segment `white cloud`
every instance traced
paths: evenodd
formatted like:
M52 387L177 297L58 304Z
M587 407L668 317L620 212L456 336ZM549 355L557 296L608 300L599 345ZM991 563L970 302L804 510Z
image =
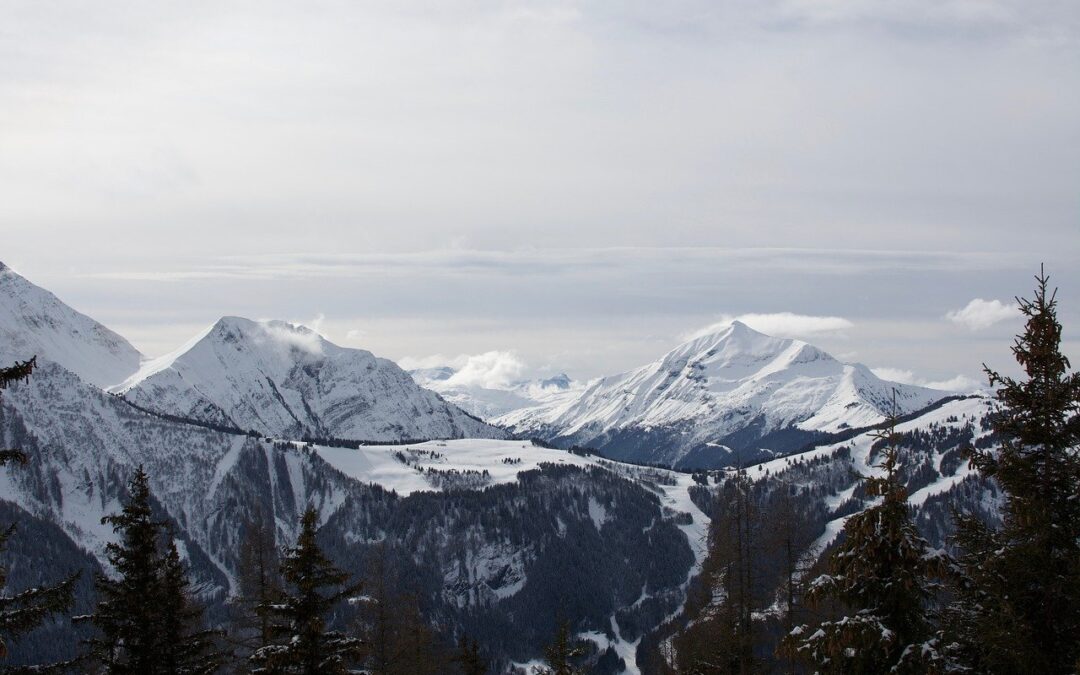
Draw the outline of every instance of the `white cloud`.
M855 325L845 318L834 316L818 316L797 314L789 312L777 313L751 313L736 315L725 314L716 322L684 337L691 339L714 332L727 326L732 322L737 320L760 332L776 337L790 337L803 338L824 335L838 335Z
M996 323L1014 318L1019 315L1019 310L1015 305L1002 302L998 300L984 300L980 298L974 298L962 309L949 311L946 315L947 319L955 323L966 326L971 330L979 330L987 328Z
M300 349L312 354L319 355L323 353L323 338L318 332L301 324L281 321L263 319L258 322L268 337L277 343Z
M969 393L982 388L982 383L964 375L960 375L944 380L927 380L918 376L912 370L888 367L875 367L870 370L879 377L887 381L919 386L946 391Z
M523 378L527 367L524 361L513 351L490 351L480 354L468 356L463 366L448 380L446 384L464 386L475 386L492 389L502 389Z
M423 357L404 357L398 360L398 364L405 370L411 370L442 367L451 367L457 372L445 382L445 386L478 387L489 389L505 389L525 378L528 368L524 360L513 350L493 350L475 355L462 354L452 357L440 354Z

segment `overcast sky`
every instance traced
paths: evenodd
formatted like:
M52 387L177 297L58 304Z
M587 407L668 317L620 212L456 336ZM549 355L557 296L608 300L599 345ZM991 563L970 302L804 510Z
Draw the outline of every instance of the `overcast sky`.
M741 316L764 331L807 338L838 355L917 382L978 378L981 361L1006 367L1010 338L1019 328L1011 296L1028 293L1041 261L1060 287L1068 350L1080 358L1080 5L1072 0L813 0L545 2L222 2L0 2L0 260L128 337L149 356L169 351L224 313L305 322L337 341L417 366L482 354L501 373L595 376L641 365L710 324Z

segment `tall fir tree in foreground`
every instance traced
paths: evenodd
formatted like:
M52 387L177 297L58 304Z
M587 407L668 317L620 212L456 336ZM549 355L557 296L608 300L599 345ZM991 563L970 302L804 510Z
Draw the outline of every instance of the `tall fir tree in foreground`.
M230 638L235 650L235 656L245 663L254 651L273 642L273 621L272 608L281 596L280 558L271 519L259 512L255 517L244 523L244 535L241 541L237 574L238 594L229 600L230 616Z
M75 574L55 586L32 588L13 595L0 595L0 660L8 657L8 642L31 631L50 616L68 611L73 603L74 586L79 574ZM12 366L0 368L0 392L14 382L27 379L36 365L36 358L25 362L18 362ZM0 449L0 466L10 463L25 464L29 458L19 449ZM0 533L0 552L17 527L13 524ZM0 589L5 588L7 583L7 570L0 565Z
M173 541L163 545L164 525L153 518L148 477L140 466L129 484L129 498L120 513L104 517L101 522L112 526L120 539L107 545L106 554L117 575L115 579L101 574L97 581L99 600L95 613L90 618L100 634L88 641L92 656L107 673L150 675L197 675L214 673L221 665L211 633L202 628L202 609L189 595L186 574Z
M373 675L433 675L439 672L442 665L435 634L421 613L417 596L399 592L401 583L384 542L373 547L365 562L364 585L364 601L360 604L359 633L364 640L365 667Z
M457 650L452 660L462 675L488 675L488 662L483 656L478 642L474 639L470 639L467 635L463 635L459 641Z
M715 498L716 507L709 533L709 554L701 574L700 598L694 600L700 608L694 620L674 638L679 672L689 675L722 675L754 672L758 664L754 654L755 641L762 633L760 626L755 626L754 612L764 608L764 595L760 586L760 570L756 565L761 559L762 531L763 519L750 479L744 470L739 469L722 484Z
M553 641L545 649L545 655L546 667L534 669L534 675L580 675L584 672L574 665L574 661L584 654L584 650L572 636L569 621L559 621Z
M316 541L317 513L309 506L301 520L301 529L296 545L288 549L281 565L281 575L286 587L280 598L264 607L275 620L270 630L274 642L255 651L251 657L253 672L307 675L335 675L348 672L349 666L361 657L362 641L339 632L326 630L326 616L341 602L359 593L361 584L349 583L349 575L336 568L321 551Z
M881 498L881 502L848 518L843 531L844 539L828 560L828 572L814 579L807 592L807 600L812 604L831 599L838 601L844 609L840 617L824 621L817 626L803 625L793 628L782 649L805 660L815 670L826 673L860 674L937 672L943 667L932 624L926 619L935 584L931 578L943 576L947 564L941 552L932 551L913 525L905 490L898 477L898 453L894 416L890 416L887 430L876 435L882 448L882 475L862 478L868 496Z
M1011 349L1025 376L1017 380L985 367L998 404L992 426L1000 441L999 451L969 450L970 464L984 476L996 480L1004 495L1003 525L997 530L972 517L960 517L957 541L961 549L958 600L949 610L946 635L959 668L985 673L1070 673L1080 669L1080 419L1080 374L1070 371L1069 361L1060 351L1062 329L1057 317L1056 291L1050 291L1046 274L1039 272L1034 300L1016 299L1027 324Z

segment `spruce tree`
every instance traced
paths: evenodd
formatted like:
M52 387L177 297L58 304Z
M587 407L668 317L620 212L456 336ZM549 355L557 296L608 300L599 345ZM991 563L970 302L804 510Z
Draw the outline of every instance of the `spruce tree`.
M348 665L359 658L362 644L359 639L346 636L339 632L326 630L326 617L340 602L357 594L361 584L350 584L348 574L337 569L320 550L316 540L317 514L310 506L301 518L301 529L296 545L288 549L281 565L281 576L287 586L280 599L265 606L275 620L271 630L273 643L257 650L251 656L254 672L311 675L333 675L347 672Z
M159 576L159 615L160 627L159 672L191 675L212 674L223 664L216 643L218 632L202 628L203 608L191 598L186 570L181 560L174 540L170 538Z
M129 496L120 513L104 517L101 522L112 525L120 540L107 545L106 554L117 575L115 579L100 574L97 580L99 599L95 613L89 617L99 634L87 641L92 655L108 673L150 675L192 675L214 672L220 663L210 633L201 629L202 610L188 594L186 574L175 546L171 539L165 554L162 550L163 524L153 519L148 477L140 465L129 485Z
M388 558L388 550L383 543L373 548L366 560L364 579L365 598L360 607L359 630L365 644L365 666L372 675L432 675L438 672L441 665L434 632L420 610L419 600L416 594L399 592L400 580Z
M74 586L79 575L76 573L54 586L32 588L13 595L0 595L0 660L8 656L7 643L39 626L47 617L70 610L73 603ZM14 382L27 379L36 365L36 357L24 362L18 362L13 366L0 368L0 391ZM0 466L10 463L26 464L27 460L25 453L17 449L1 449L0 454ZM0 533L0 552L15 531L16 526L12 525ZM0 565L0 589L6 588L7 570Z
M1070 372L1070 363L1060 350L1062 328L1057 318L1056 291L1050 291L1046 274L1040 270L1033 300L1016 298L1027 325L1011 349L1025 376L1017 380L985 367L998 404L991 420L1000 444L998 451L969 449L970 463L981 475L995 480L1004 494L1003 523L997 530L973 517L960 517L958 525L961 570L956 587L958 600L950 609L946 633L959 666L979 672L998 673L1028 672L1055 673L1075 672L1080 658L1080 373Z
M580 675L583 671L574 665L574 660L584 654L584 650L571 636L570 625L568 621L559 621L553 641L545 649L545 658L547 667L536 669L536 675Z
M158 570L160 562L158 538L161 525L153 519L147 475L140 465L128 487L129 496L120 513L102 517L102 523L111 525L119 535L119 541L106 544L106 555L118 576L115 580L101 574L97 579L98 605L91 619L100 634L88 641L92 653L109 673L155 673L160 641L158 637Z
M460 639L453 660L462 675L486 675L488 671L488 663L483 657L477 641L464 634Z
M912 522L905 489L898 477L898 451L894 417L890 417L887 430L878 434L875 447L883 446L882 476L862 477L867 495L882 499L879 503L850 517L845 524L842 542L828 560L828 572L816 578L807 589L807 601L819 605L828 598L838 601L847 610L838 618L823 621L815 627L804 625L793 628L782 650L799 656L820 672L854 674L937 672L943 664L927 614L936 584L931 579L944 575L945 561L941 553L931 550Z
M229 600L232 620L231 639L238 648L238 656L245 660L256 650L272 643L273 614L270 609L281 595L280 562L273 529L268 519L260 513L254 518L245 522L243 539L240 547L237 577L238 594Z

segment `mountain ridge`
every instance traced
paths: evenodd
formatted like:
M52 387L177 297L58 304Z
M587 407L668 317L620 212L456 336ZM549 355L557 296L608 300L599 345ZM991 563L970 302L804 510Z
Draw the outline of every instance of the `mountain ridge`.
M752 450L749 460L793 450L816 433L831 433L881 422L895 400L898 414L913 412L949 395L944 392L884 381L861 364L845 364L805 341L767 336L736 320L722 329L688 339L648 365L590 382L577 396L561 398L547 404L508 413L493 420L522 436L537 436L548 442L587 445L607 452L615 458L695 468L719 467L731 460L734 451Z
M476 419L415 382L394 363L364 350L340 347L309 328L277 320L255 320L226 315L172 353L145 363L137 373L109 390L151 410L280 437L315 437L370 441L474 437L495 438L506 437L504 432Z

